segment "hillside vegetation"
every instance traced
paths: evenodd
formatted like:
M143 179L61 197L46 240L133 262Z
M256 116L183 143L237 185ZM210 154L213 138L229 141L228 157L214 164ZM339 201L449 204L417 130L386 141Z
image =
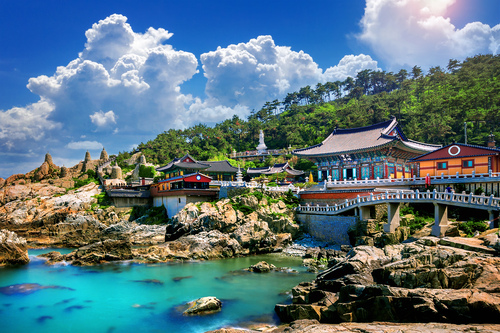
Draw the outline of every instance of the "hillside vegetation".
M268 102L259 110L254 112L245 120L235 116L212 127L201 124L182 130L171 129L160 134L153 140L141 143L138 147L152 163L165 163L176 157L180 157L188 151L194 157L200 160L216 159L231 153L233 149L237 151L254 150L258 143L259 129L264 130L266 143L269 149L292 147L298 148L320 143L337 127L346 128L365 126L386 120L392 115L397 117L409 139L436 144L448 144L454 142L464 142L464 123L467 122L467 143L485 145L491 131L500 141L500 55L479 55L462 61L450 60L447 68L433 67L425 74L417 65L409 72L403 69L396 73L391 72L366 70L359 72L355 78L348 77L345 81L319 83L314 87L306 86L295 92L288 93L284 100ZM119 159L127 158L130 153L120 153Z

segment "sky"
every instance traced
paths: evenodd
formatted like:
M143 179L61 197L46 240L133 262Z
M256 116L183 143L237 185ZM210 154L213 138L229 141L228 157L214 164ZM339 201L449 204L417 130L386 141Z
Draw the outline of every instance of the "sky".
M154 139L156 135L171 128L182 129L202 122L211 126L235 115L245 119L252 110L259 110L266 101L281 100L289 93L308 85L346 79L364 69L394 71L420 66L425 71L434 66L446 67L449 59L461 60L479 54L498 54L500 50L500 0L314 0L303 1L287 0L243 1L194 0L114 1L17 0L0 2L0 157L0 178L30 171L41 165L46 153L50 152L56 165L70 167L83 160L86 150L98 159L103 146L110 155L129 150L143 142Z

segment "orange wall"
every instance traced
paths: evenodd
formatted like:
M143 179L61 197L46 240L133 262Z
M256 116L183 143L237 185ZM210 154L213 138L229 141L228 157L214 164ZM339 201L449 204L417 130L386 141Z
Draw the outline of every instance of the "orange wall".
M483 173L488 173L488 156L479 156L477 157L460 158L450 159L443 159L428 161L424 161L418 162L420 165L420 176L424 177L428 174L431 176L439 176L443 173L445 175L454 175L458 172L460 174L471 174L474 170L476 174ZM462 165L464 160L474 160L474 167L470 168L463 168ZM447 169L437 169L437 163L447 162L448 164ZM496 160L493 156L492 162L492 166L493 172L497 171Z

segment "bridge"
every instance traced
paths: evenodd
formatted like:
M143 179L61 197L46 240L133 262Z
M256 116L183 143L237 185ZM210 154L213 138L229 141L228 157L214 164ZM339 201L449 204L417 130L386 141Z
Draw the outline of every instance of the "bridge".
M448 206L456 206L466 208L485 210L489 212L490 221L494 221L495 213L500 210L500 197L477 195L462 193L429 191L425 192L406 190L394 192L389 192L359 196L351 200L347 199L343 203L323 206L317 205L298 205L297 212L306 214L325 215L337 215L354 209L361 220L365 220L370 218L370 207L379 204L388 204L388 222L384 227L384 232L393 232L400 224L399 208L401 203L432 203L434 206L434 215L435 221L431 234L441 238L449 227L448 214Z

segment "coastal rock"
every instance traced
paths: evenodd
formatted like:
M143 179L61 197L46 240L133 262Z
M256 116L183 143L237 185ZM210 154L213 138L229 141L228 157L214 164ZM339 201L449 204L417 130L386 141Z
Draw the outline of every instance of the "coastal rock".
M209 297L203 297L194 301L189 303L189 308L182 313L185 315L204 315L214 313L220 311L222 307L222 302L215 297Z
M102 237L119 240L128 240L134 245L151 245L164 243L166 229L166 225L143 225L132 222L121 221L105 228L101 233Z
M165 241L170 242L179 240L183 237L195 236L210 231L218 231L238 243L238 254L265 253L279 251L291 243L293 237L299 233L299 227L293 220L294 212L287 207L282 200L274 199L270 205L265 196L260 200L254 195L247 194L230 199L221 200L214 204L206 202L201 204L189 204L171 219L173 220L166 226ZM240 211L241 207L245 207L245 213ZM186 238L181 244L185 242L190 238ZM202 239L207 238L203 235Z
M80 248L68 254L63 256L63 259L67 261L72 261L72 265L91 265L107 261L128 260L132 259L133 257L130 243L125 241L109 240L105 240L105 241L94 243Z
M500 323L500 258L493 257L476 252L441 245L432 236L410 243L382 247L359 246L352 249L344 259L338 258L339 262L317 276L314 282L301 284L293 289L292 305L277 305L275 309L281 320L288 322L300 319L314 319L326 323L383 321L400 322L442 322L465 323L475 322L484 323Z
M264 261L262 261L258 263L257 264L250 266L248 270L257 273L266 273L276 269L276 266L275 266Z
M3 265L9 264L13 265L18 264L26 264L30 262L28 255L27 244L25 239L17 236L14 232L11 232L7 230L0 230L0 266Z

